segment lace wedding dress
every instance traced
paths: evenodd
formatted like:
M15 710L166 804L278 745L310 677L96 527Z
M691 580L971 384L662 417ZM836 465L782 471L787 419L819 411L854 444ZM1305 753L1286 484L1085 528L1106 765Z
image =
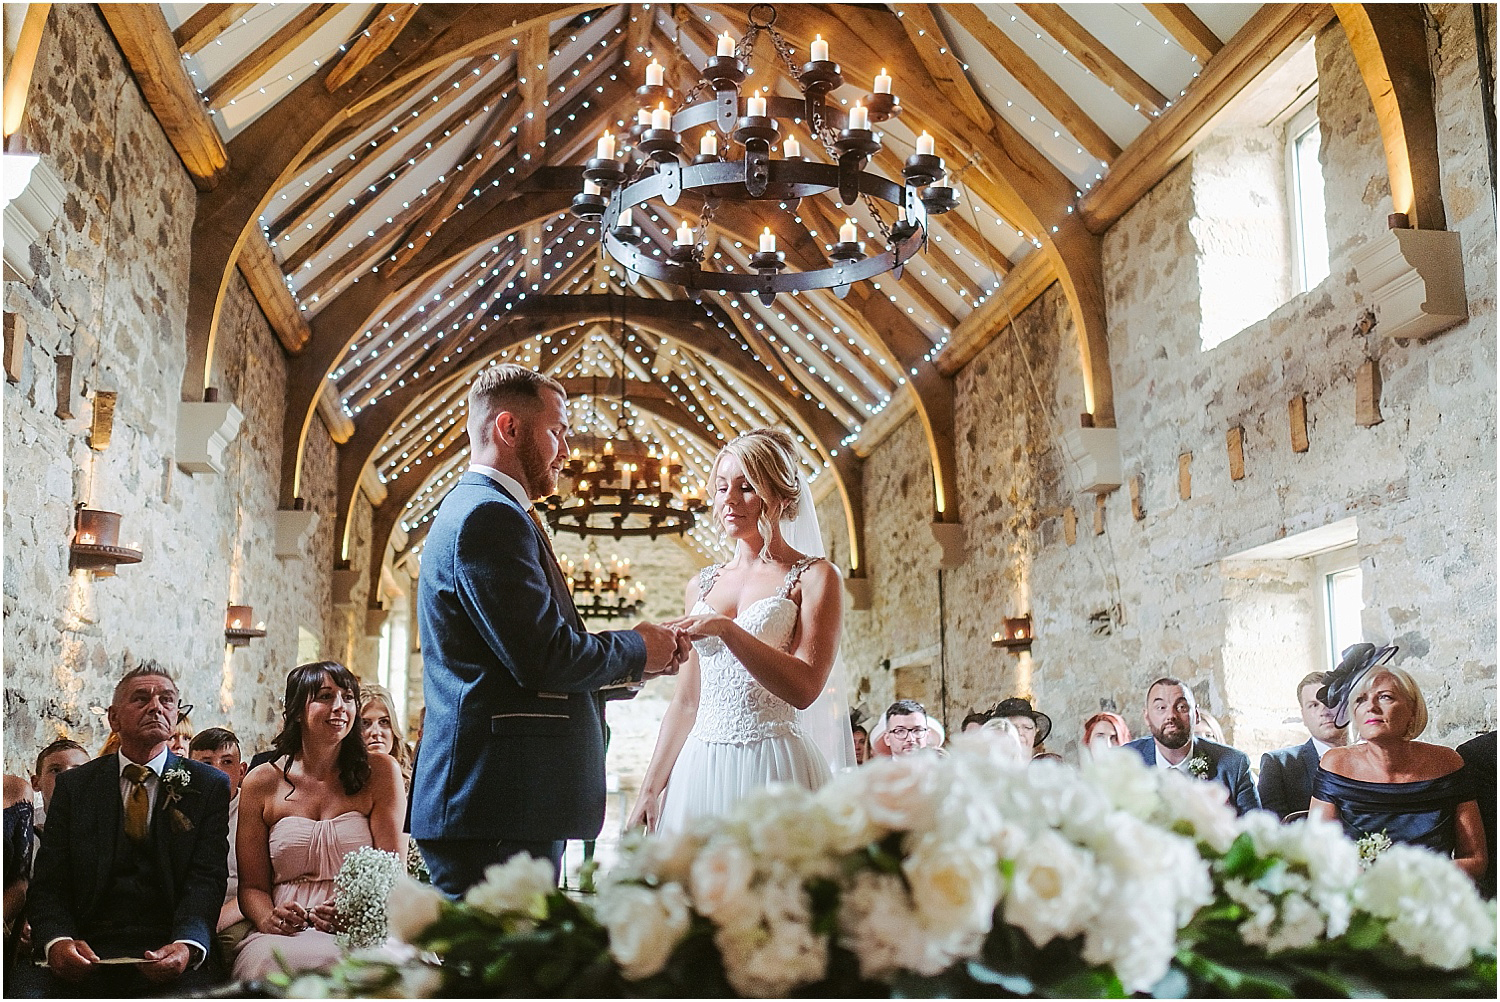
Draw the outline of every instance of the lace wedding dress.
M694 817L722 815L753 790L775 783L793 783L815 790L832 776L827 760L807 732L798 710L763 687L719 638L711 637L695 642L700 668L700 695L696 721L670 773L657 831L680 832ZM735 617L736 623L766 644L785 651L795 632L800 607L789 596L801 573L818 558L807 558L792 566L777 594L752 603ZM699 578L699 597L692 614L714 612L705 600L722 566L706 568Z

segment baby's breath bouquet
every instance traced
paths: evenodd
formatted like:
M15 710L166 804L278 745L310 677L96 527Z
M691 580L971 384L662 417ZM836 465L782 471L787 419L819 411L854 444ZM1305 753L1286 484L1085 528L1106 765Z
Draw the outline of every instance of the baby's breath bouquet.
M398 877L404 875L405 865L397 854L369 847L363 847L347 854L335 881L335 900L339 942L346 950L356 950L381 944L387 937L386 902Z

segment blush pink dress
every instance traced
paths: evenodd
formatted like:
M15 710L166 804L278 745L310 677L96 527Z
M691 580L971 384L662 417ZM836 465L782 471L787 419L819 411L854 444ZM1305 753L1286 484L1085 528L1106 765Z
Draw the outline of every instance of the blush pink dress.
M309 910L334 897L334 881L348 852L374 844L368 817L353 810L331 819L317 821L293 816L276 821L268 836L273 876L272 899L276 906L294 902ZM290 936L254 932L246 937L234 959L233 975L236 980L255 980L282 969L307 970L326 968L343 954L335 936L311 928Z

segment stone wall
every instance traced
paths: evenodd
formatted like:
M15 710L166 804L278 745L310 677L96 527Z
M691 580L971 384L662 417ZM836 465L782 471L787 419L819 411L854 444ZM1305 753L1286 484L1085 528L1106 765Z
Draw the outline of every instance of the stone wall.
M53 231L33 248L34 284L6 283L4 309L22 317L28 330L21 378L4 386L4 616L6 772L30 775L29 757L43 744L64 733L97 749L108 726L93 708L107 706L113 681L129 666L153 659L174 673L197 728L224 724L236 730L249 750L265 746L277 726L285 672L296 663L298 625L326 631L332 540L333 447L317 424L308 448L309 501L323 515L307 561L281 563L273 553L285 370L285 355L237 274L225 302L212 383L246 415L238 437L226 450L224 475L188 475L175 465L176 421L183 370L191 231L196 191L142 97L93 5L56 5L39 55L24 129L30 148L44 155L66 187L65 207ZM67 569L73 510L79 502L123 514L122 543L139 543L144 559L109 579ZM231 653L224 643L225 606L231 602L253 605L269 635ZM112 439L105 451L91 451L87 436L95 390L119 392ZM65 417L58 416L58 371L67 356L73 371Z
M1193 237L1195 160L1181 164L1105 235L1104 255L1111 362L1125 479L1141 477L1142 518L1136 519L1126 488L1106 497L1101 534L1094 534L1094 504L1058 443L1082 409L1076 337L1056 285L957 375L960 511L967 535L965 564L940 576L926 525L932 518L930 468L919 423L909 418L868 455L865 486L869 574L876 583L872 610L849 615L844 651L870 706L880 710L901 685L900 661L928 659L926 694L952 727L967 710L1012 694L1031 694L1056 722L1051 748L1072 757L1083 718L1115 705L1140 734L1143 688L1157 674L1179 674L1246 750L1258 751L1294 737L1296 709L1283 676L1311 644L1277 616L1309 613L1295 596L1282 595L1304 571L1228 561L1249 548L1354 516L1363 584L1365 638L1402 646L1397 660L1421 682L1433 712L1427 738L1453 744L1495 723L1495 232L1469 7L1434 7L1438 109L1447 225L1463 234L1471 319L1423 344L1399 342L1361 323L1369 311L1350 254L1382 231L1391 204L1377 122L1343 34L1335 23L1316 40L1331 275L1210 351L1202 350L1200 270L1211 245ZM1355 422L1355 373L1373 358L1383 374L1382 421L1368 428ZM1038 636L1031 654L1011 655L988 643L1004 616L1031 612ZM1287 405L1298 394L1305 397L1310 448L1301 454L1291 448ZM1225 433L1244 429L1246 476L1231 480ZM1191 496L1179 497L1179 460L1190 453Z

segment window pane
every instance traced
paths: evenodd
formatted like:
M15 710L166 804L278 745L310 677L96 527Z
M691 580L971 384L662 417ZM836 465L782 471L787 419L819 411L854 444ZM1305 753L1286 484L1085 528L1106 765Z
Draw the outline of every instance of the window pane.
M1357 567L1327 575L1326 584L1328 619L1328 633L1331 647L1330 654L1332 666L1337 666L1344 649L1362 641L1361 612L1363 607L1361 570Z
M1329 274L1328 246L1324 210L1324 188L1319 155L1321 135L1319 125L1315 120L1311 126L1297 136L1294 141L1294 159L1296 175L1297 218L1299 227L1298 235L1302 273L1300 277L1303 290L1312 289Z

